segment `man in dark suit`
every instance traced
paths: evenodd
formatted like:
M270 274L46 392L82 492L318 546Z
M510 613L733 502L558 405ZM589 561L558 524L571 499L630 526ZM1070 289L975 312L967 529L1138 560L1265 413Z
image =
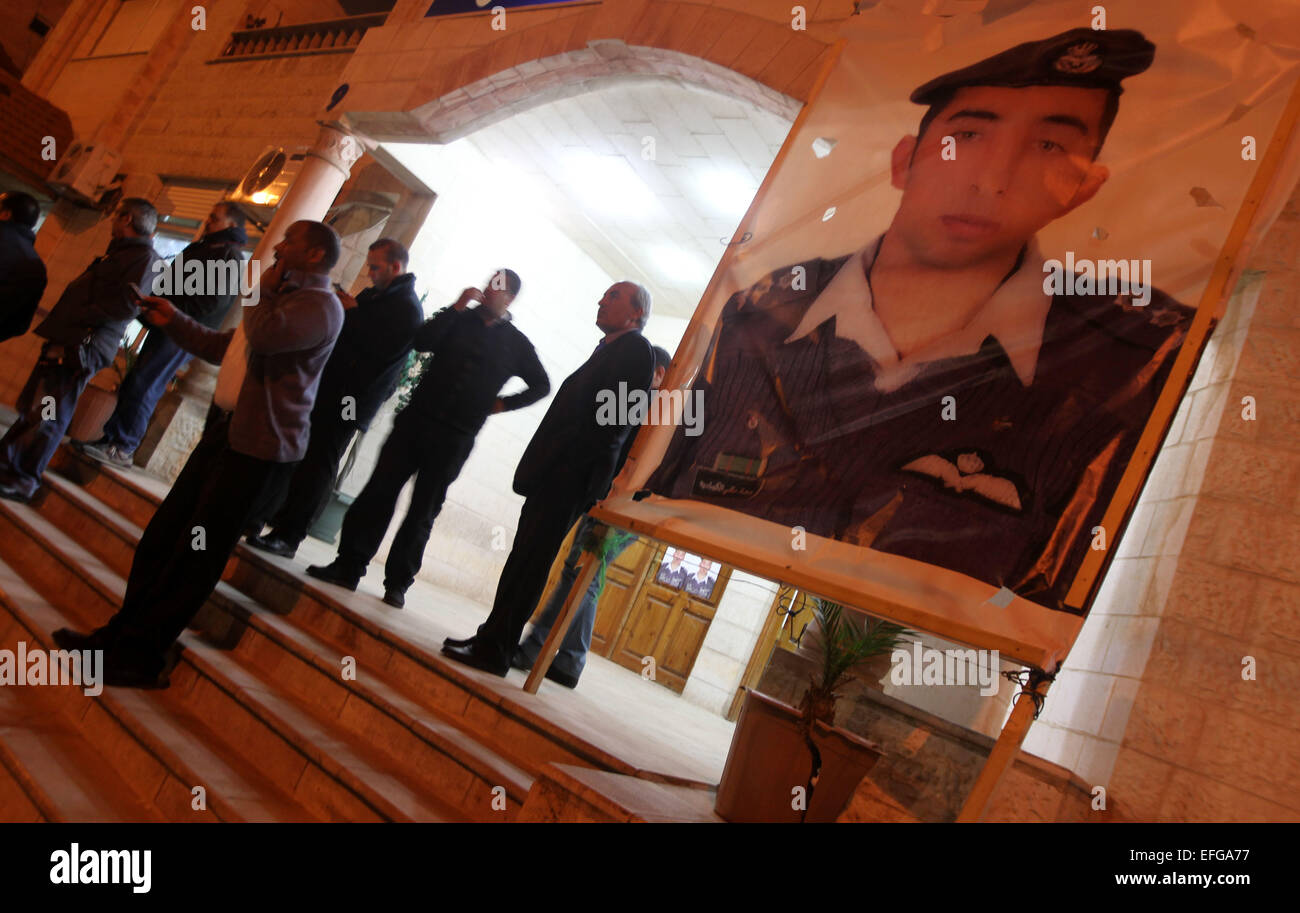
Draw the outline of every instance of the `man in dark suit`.
M590 358L564 381L523 454L515 474L513 489L526 498L510 554L500 575L492 612L475 637L465 640L447 639L442 652L456 660L504 678L524 627L542 595L553 558L574 522L609 490L627 432L627 423L606 420L600 402L619 391L640 391L648 398L656 360L650 342L641 334L652 307L647 289L625 280L610 287L599 302L596 324L605 334Z
M183 313L210 329L217 329L240 292L240 271L243 264L242 251L247 239L244 214L230 202L215 203L203 225L203 237L185 247L169 265L157 260L147 286L173 303ZM134 452L143 438L155 408L174 376L192 357L161 330L150 331L136 361L121 383L114 412L105 425L102 438L79 448L92 459L122 468L130 467ZM195 271L200 269L201 282L193 282Z
M309 566L307 574L354 591L390 524L402 486L414 475L416 480L410 505L390 548L385 570L384 601L397 608L404 607L404 595L418 573L433 524L445 500L447 489L459 474L472 449L476 435L490 414L523 408L547 396L550 382L529 339L512 324L508 310L522 284L513 270L499 270L482 290L467 288L453 305L443 309L415 332L415 349L434 355L407 407L399 413L367 484L344 517L337 559L327 566ZM510 378L518 376L528 385L525 390L502 399L497 395Z
M638 537L625 531L611 529L585 513L578 523L571 547L565 558L559 579L529 635L519 645L512 659L513 667L526 671L531 669L564 605L578 576L578 566L584 547L590 549L593 542L608 564L612 564ZM599 573L592 580L580 601L565 637L552 663L547 670L545 678L574 689L585 666L596 619L598 602L605 582ZM671 363L671 355L663 348L654 345L655 368L650 389L658 390ZM634 428L628 426L613 476L617 476L627 458L635 438Z
M678 433L646 487L668 497L697 499L793 528L952 569L1055 608L1067 609L1065 596L1172 366L1191 319L1192 311L1148 286L1144 293L1048 293L1035 234L1093 197L1109 175L1096 158L1119 108L1120 80L1147 70L1155 48L1132 30L1076 29L1009 50L921 85L910 98L928 107L916 135L902 138L892 153L892 180L903 196L888 230L848 256L813 259L775 272L727 301L697 382L708 419L699 437Z
M409 258L406 248L394 239L383 238L370 245L365 267L372 284L354 299L336 286L336 292L345 310L344 325L323 374L312 416L309 445L287 488L272 492L268 504L258 510L251 526L259 531L266 517L275 512L267 535L250 535L247 540L253 547L285 557L292 557L326 503L345 452L357 429L367 430L377 411L393 392L412 346L414 334L423 321L423 312L414 288L415 276L406 271Z
M32 196L21 192L6 192L0 195L0 342L27 333L48 281L44 264L34 248L34 230L40 214L39 204Z
M143 284L157 255L150 244L159 216L150 202L139 198L125 198L117 206L111 222L112 238L105 253L69 284L35 332L47 340L17 402L18 418L0 441L0 497L22 502L29 500L41 484L41 478L73 416L78 398L91 378L115 358L127 324L138 314L137 298L131 287Z

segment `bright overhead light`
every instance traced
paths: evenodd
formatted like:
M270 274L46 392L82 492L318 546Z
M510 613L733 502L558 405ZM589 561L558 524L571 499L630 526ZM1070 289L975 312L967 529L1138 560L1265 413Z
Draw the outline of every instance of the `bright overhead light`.
M592 150L566 150L564 165L570 187L588 209L616 218L641 221L659 213L658 199L623 156L597 155Z
M715 167L698 169L695 174L695 185L703 202L721 217L739 222L746 212L759 187L750 173Z
M664 243L647 246L646 252L655 267L663 277L679 285L689 286L706 284L713 273L713 267L700 255L680 246Z

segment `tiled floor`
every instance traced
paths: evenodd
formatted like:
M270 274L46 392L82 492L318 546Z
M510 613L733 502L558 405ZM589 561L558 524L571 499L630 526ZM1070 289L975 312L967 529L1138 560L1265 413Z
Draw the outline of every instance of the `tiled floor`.
M573 691L545 680L536 696L521 691L527 674L513 669L505 680L470 670L494 689L524 704L546 719L643 770L710 783L719 782L735 725L610 661L594 655L589 658L579 686ZM406 608L397 611L382 602L382 564L374 564L354 595L325 583L313 582L403 638L436 654L446 636L469 637L488 613L488 607L419 579L407 594ZM334 547L309 537L293 560L270 558L304 576L307 565L328 563L335 555ZM130 472L132 481L164 496L168 485L136 468Z

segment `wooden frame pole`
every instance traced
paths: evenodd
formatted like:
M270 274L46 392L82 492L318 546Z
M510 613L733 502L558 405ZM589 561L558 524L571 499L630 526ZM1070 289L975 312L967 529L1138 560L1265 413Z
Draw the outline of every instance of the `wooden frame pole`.
M591 552L583 552L579 560L577 578L566 599L563 607L551 629L523 687L524 692L536 694L574 619L577 609L594 579L600 563L599 557Z
M1012 711L965 802L956 820L960 823L974 823L982 821L993 796L1019 754L1021 746L1036 715L1036 710L1046 694L1051 680L1032 671L1029 684L1023 687L1014 704Z

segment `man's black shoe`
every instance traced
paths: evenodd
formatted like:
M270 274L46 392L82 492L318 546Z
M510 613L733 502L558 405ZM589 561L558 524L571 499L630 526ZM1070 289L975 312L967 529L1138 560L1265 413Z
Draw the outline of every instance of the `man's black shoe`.
M451 659L497 676L505 678L509 670L509 663L501 663L482 655L475 645L457 646L444 644L442 653Z
M347 575L340 570L336 562L323 566L312 565L305 570L308 575L325 582L339 586L355 592L359 582L359 577Z
M472 636L464 639L456 639L448 637L444 639L444 647L466 647L472 645L476 639Z
M52 638L57 646L63 650L86 650L107 649L110 639L102 628L89 634L83 634L70 628L61 628L53 632Z
M259 550L287 558L293 558L296 553L297 546L277 536L258 536L246 536L246 543Z
M545 672L545 678L570 689L575 689L579 679L577 676L557 670L553 665Z
M383 602L389 605L399 609L403 608L405 603L404 591L396 589L386 588L383 598Z
M20 503L28 503L31 499L31 495L26 493L16 486L6 483L0 483L0 498L13 501Z
M533 664L527 658L523 650L517 648L511 659L511 666L516 669L527 672L531 670Z

